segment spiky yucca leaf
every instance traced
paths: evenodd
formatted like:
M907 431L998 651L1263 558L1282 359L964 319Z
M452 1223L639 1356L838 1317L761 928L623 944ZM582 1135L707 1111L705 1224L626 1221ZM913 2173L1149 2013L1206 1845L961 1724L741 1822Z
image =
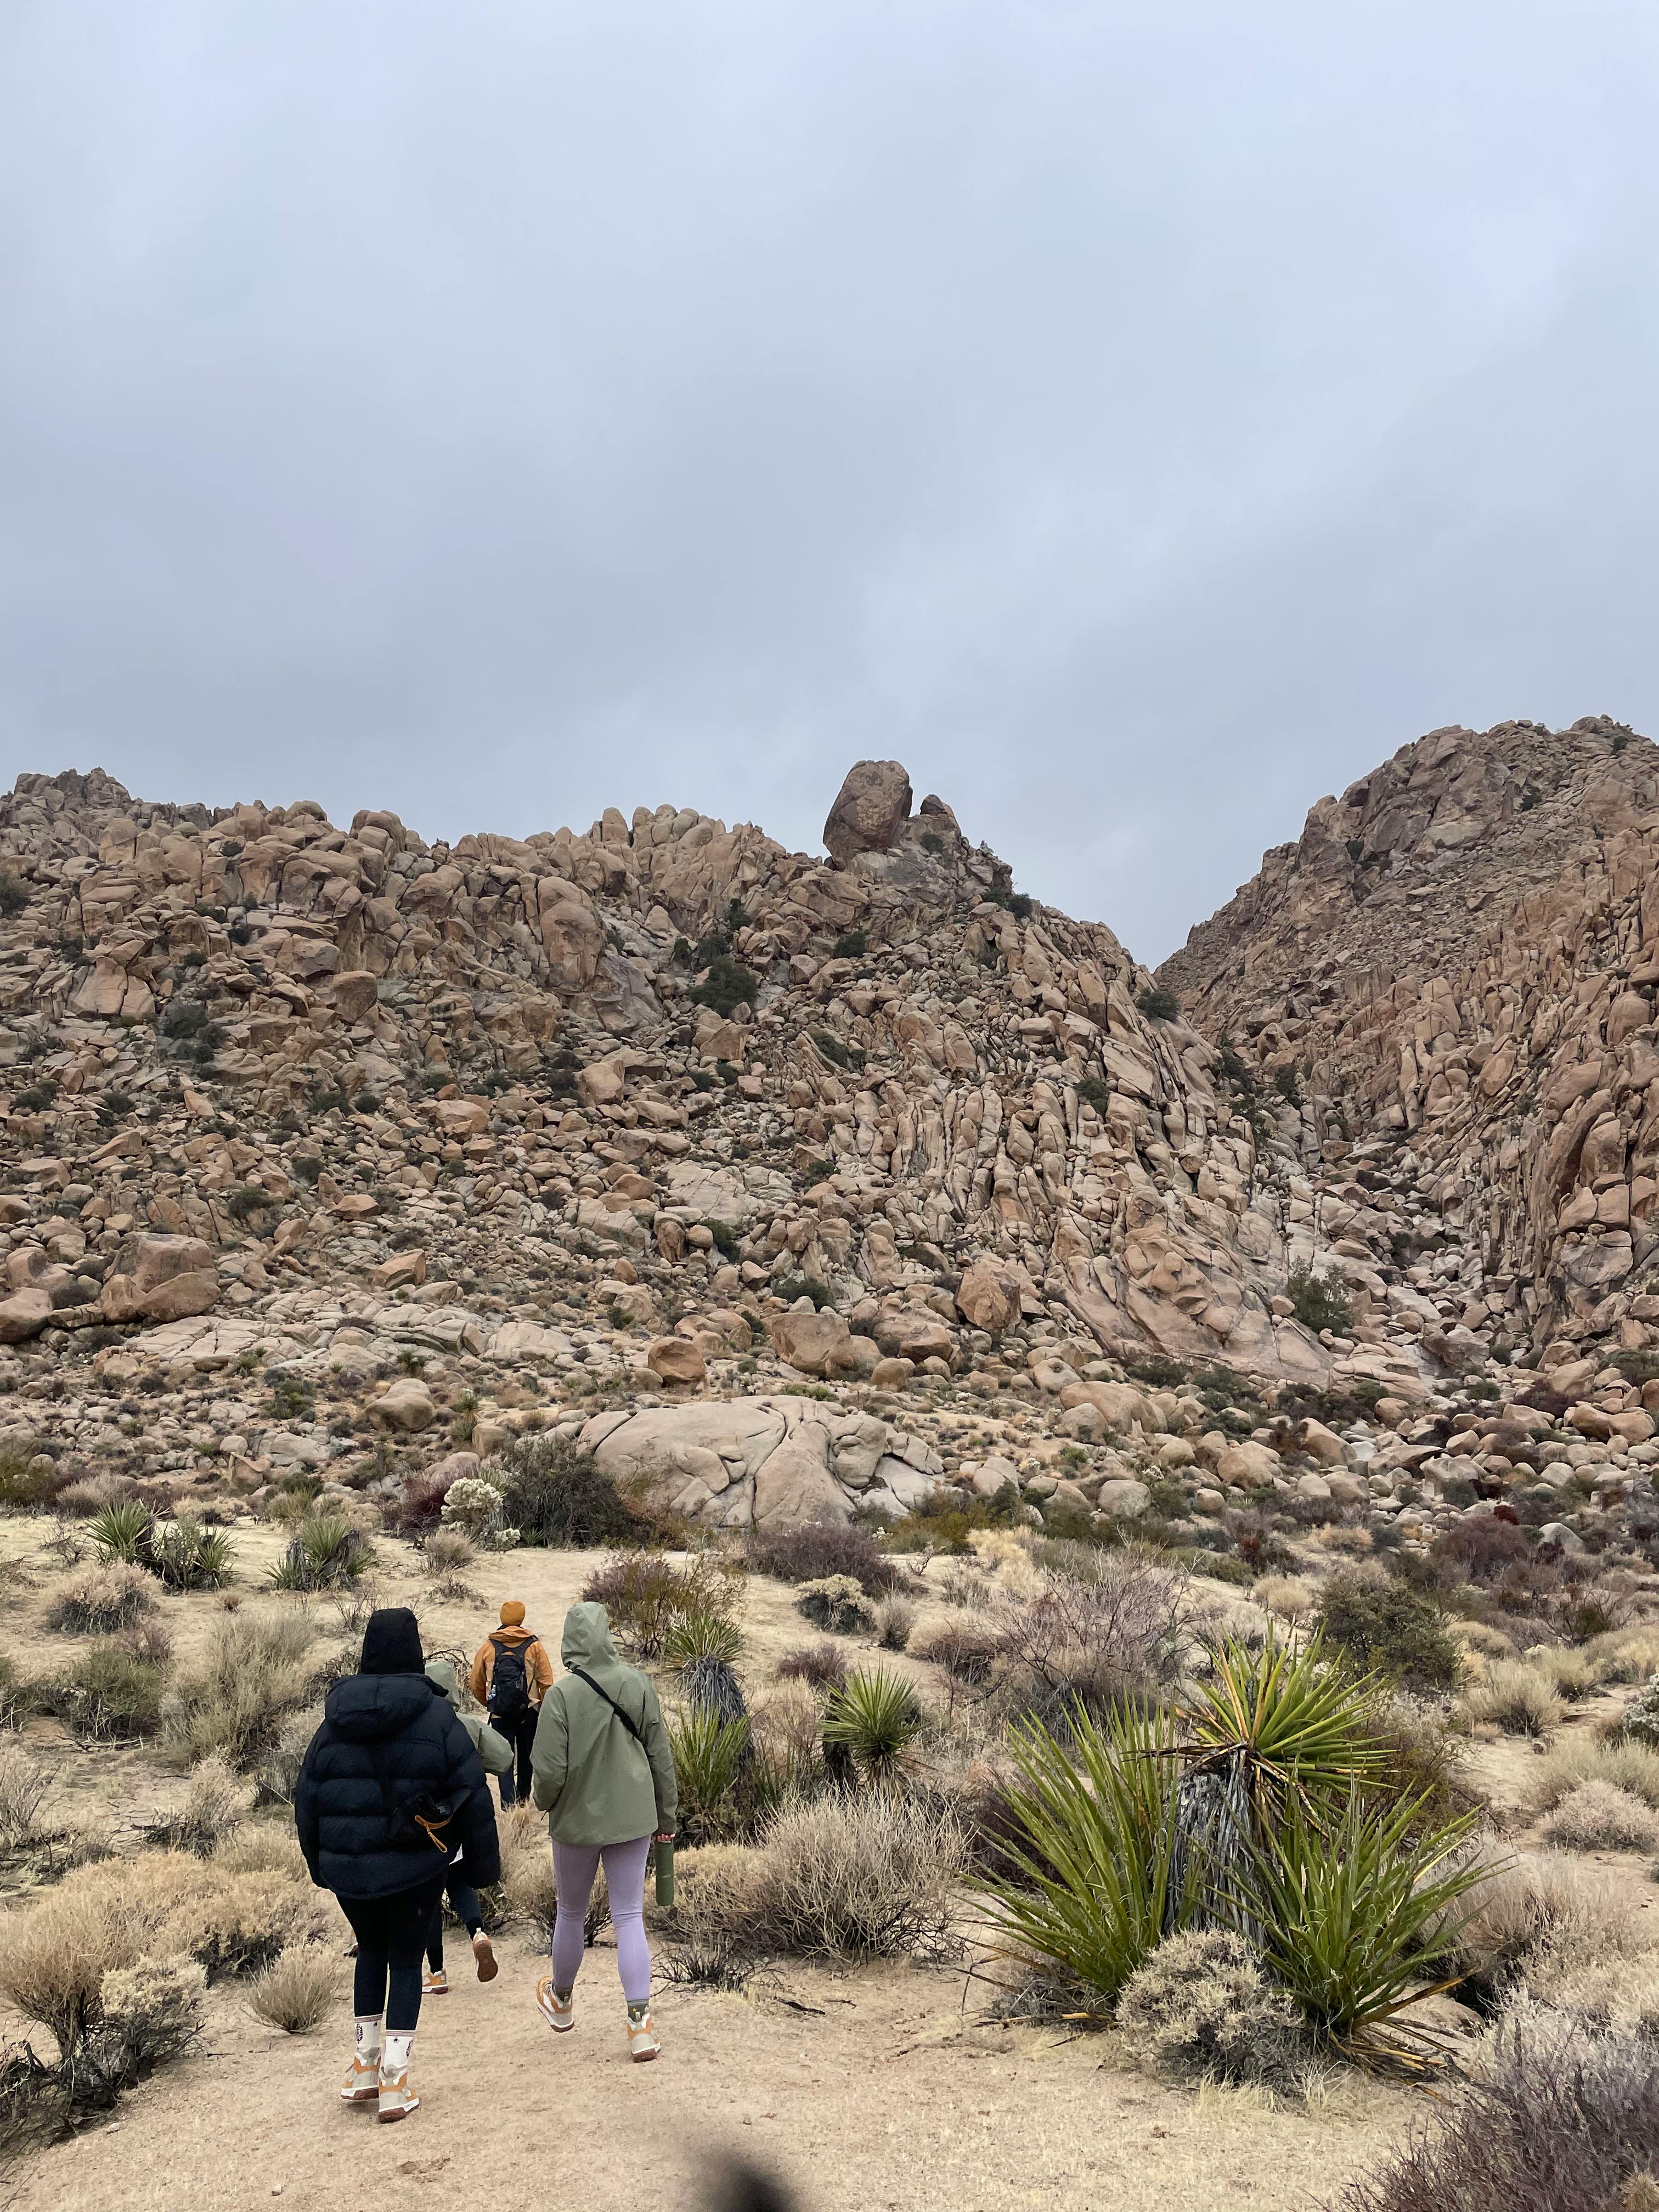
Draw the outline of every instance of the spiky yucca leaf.
M1177 1843L1177 1770L1172 1728L1165 1716L1121 1716L1103 1728L1079 1706L1065 1745L1036 1721L1015 1727L1010 1746L1022 1779L1006 1796L1012 1836L1001 1843L1002 1854L1018 1868L1018 1878L992 1881L993 1919L1006 1954L1056 1962L1110 2003L1167 1932L1188 1924L1192 1888L1181 1872Z
M663 1664L671 1670L681 1671L700 1660L716 1659L730 1667L740 1655L744 1645L741 1632L729 1615L711 1607L696 1607L676 1619L667 1631L662 1647Z
M118 1560L128 1565L148 1566L154 1533L154 1518L149 1508L138 1501L122 1501L106 1505L94 1516L88 1530L92 1543L104 1563Z
M1449 1910L1492 1871L1478 1863L1455 1861L1454 1855L1474 1826L1474 1814L1413 1835L1424 1809L1421 1800L1382 1810L1354 1791L1329 1831L1316 1826L1295 1796L1273 1844L1255 1854L1252 1883L1266 1964L1298 2000L1310 2022L1354 2057L1421 2063L1427 2040L1395 2027L1395 2016L1430 1991L1421 1986L1430 1960L1448 1948Z
M822 1733L824 1744L844 1747L866 1773L875 1778L886 1778L924 1725L924 1717L913 1685L907 1678L884 1668L854 1669L826 1700Z
M690 1705L668 1718L666 1725L676 1767L681 1832L690 1844L706 1842L730 1831L737 1819L734 1792L751 1733L749 1717L723 1722L716 1711Z

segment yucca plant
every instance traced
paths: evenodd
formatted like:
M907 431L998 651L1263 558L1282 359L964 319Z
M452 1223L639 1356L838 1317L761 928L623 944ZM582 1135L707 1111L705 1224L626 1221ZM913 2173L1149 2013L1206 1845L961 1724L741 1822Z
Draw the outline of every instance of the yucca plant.
M710 1607L696 1607L674 1620L663 1641L662 1659L665 1668L678 1673L702 1660L717 1660L730 1667L742 1653L742 1633L729 1615Z
M1010 1749L1021 1778L1005 1793L1008 1831L1000 1850L1016 1872L988 1881L1001 1948L1019 1959L1053 1961L1110 2003L1169 1931L1185 1926L1192 1915L1191 1884L1182 1879L1177 1826L1178 1775L1171 1725L1165 1716L1124 1714L1103 1725L1079 1705L1063 1742L1035 1720L1012 1729Z
M115 1561L146 1568L150 1565L155 1523L149 1509L138 1501L125 1501L106 1504L93 1519L88 1533L104 1565Z
M177 1590L216 1588L228 1578L233 1556L231 1545L222 1532L204 1528L194 1521L183 1517L155 1533L152 1544L151 1566L167 1588Z
M924 1716L911 1681L901 1675L880 1668L854 1670L826 1699L822 1731L824 1746L839 1747L852 1758L858 1768L872 1779L885 1779L924 1726Z
M1330 1824L1353 1793L1382 1780L1388 1751L1373 1732L1377 1692L1374 1677L1353 1678L1322 1659L1318 1637L1299 1649L1272 1640L1257 1650L1231 1641L1215 1652L1212 1674L1193 1692L1177 1715L1180 1741L1172 1751L1181 1767L1176 1820L1182 1891L1194 1884L1203 1919L1238 1929L1259 1945L1262 1934L1251 1899L1255 1857L1280 1833L1293 1807L1315 1828Z
M688 1844L706 1842L730 1831L736 1822L735 1791L750 1744L750 1723L747 1717L726 1722L708 1708L690 1706L668 1718L667 1730L675 1760L681 1830Z
M1310 2022L1352 2058L1417 2069L1438 2059L1434 2039L1401 2023L1398 2015L1433 1990L1421 1986L1434 1958L1446 1952L1462 1918L1450 1910L1492 1869L1455 1856L1474 1825L1474 1814L1413 1834L1423 1812L1422 1800L1381 1808L1354 1790L1333 1827L1316 1827L1299 1799L1292 1796L1284 1824L1271 1846L1254 1854L1252 1884L1266 1966L1299 2002Z
M276 1588L301 1591L316 1591L350 1583L364 1572L372 1557L368 1541L343 1515L314 1511L307 1515L289 1546L283 1559L271 1571L270 1580Z

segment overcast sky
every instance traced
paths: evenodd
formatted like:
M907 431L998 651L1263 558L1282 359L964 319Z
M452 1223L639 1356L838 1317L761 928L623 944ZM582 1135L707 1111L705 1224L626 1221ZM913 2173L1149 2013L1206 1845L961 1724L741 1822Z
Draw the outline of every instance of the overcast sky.
M586 826L605 804L691 804L810 849L850 761L894 755L1014 865L1016 881L1159 959L1298 827L1309 805L1431 726L1607 711L1659 736L1654 543L1659 526L1659 14L1649 0L1097 0L380 1L8 0L0 15L0 770L103 766L145 798L392 806L426 836Z

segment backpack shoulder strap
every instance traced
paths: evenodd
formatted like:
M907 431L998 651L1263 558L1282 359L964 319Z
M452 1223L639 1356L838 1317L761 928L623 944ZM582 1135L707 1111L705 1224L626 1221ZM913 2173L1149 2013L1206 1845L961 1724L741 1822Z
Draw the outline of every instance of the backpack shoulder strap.
M644 1748L644 1738L640 1728L628 1713L585 1670L573 1666L568 1671L592 1688L622 1721L636 1741Z

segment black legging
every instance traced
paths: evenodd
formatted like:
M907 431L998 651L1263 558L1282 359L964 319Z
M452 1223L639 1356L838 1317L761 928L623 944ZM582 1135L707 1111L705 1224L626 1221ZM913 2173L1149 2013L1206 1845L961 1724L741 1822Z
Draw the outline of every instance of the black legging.
M416 1887L368 1899L340 1896L337 1899L359 1942L354 1978L354 2013L362 2019L384 2014L386 2029L392 2033L410 2033L417 2027L422 1992L421 1964L434 1910L441 1904L445 1876L441 1874Z
M449 1899L455 1914L471 1935L477 1933L482 1924L482 1915L477 1892L466 1883L465 1866L459 1863L452 1865L445 1880ZM436 1972L444 1966L443 1938L444 1912L441 1890L430 1921L426 1952L428 1968Z
M514 1764L499 1776L500 1799L503 1810L510 1807L519 1799L530 1800L532 1778L532 1754L540 1709L532 1706L511 1716L490 1716L489 1725L507 1740L514 1754Z

